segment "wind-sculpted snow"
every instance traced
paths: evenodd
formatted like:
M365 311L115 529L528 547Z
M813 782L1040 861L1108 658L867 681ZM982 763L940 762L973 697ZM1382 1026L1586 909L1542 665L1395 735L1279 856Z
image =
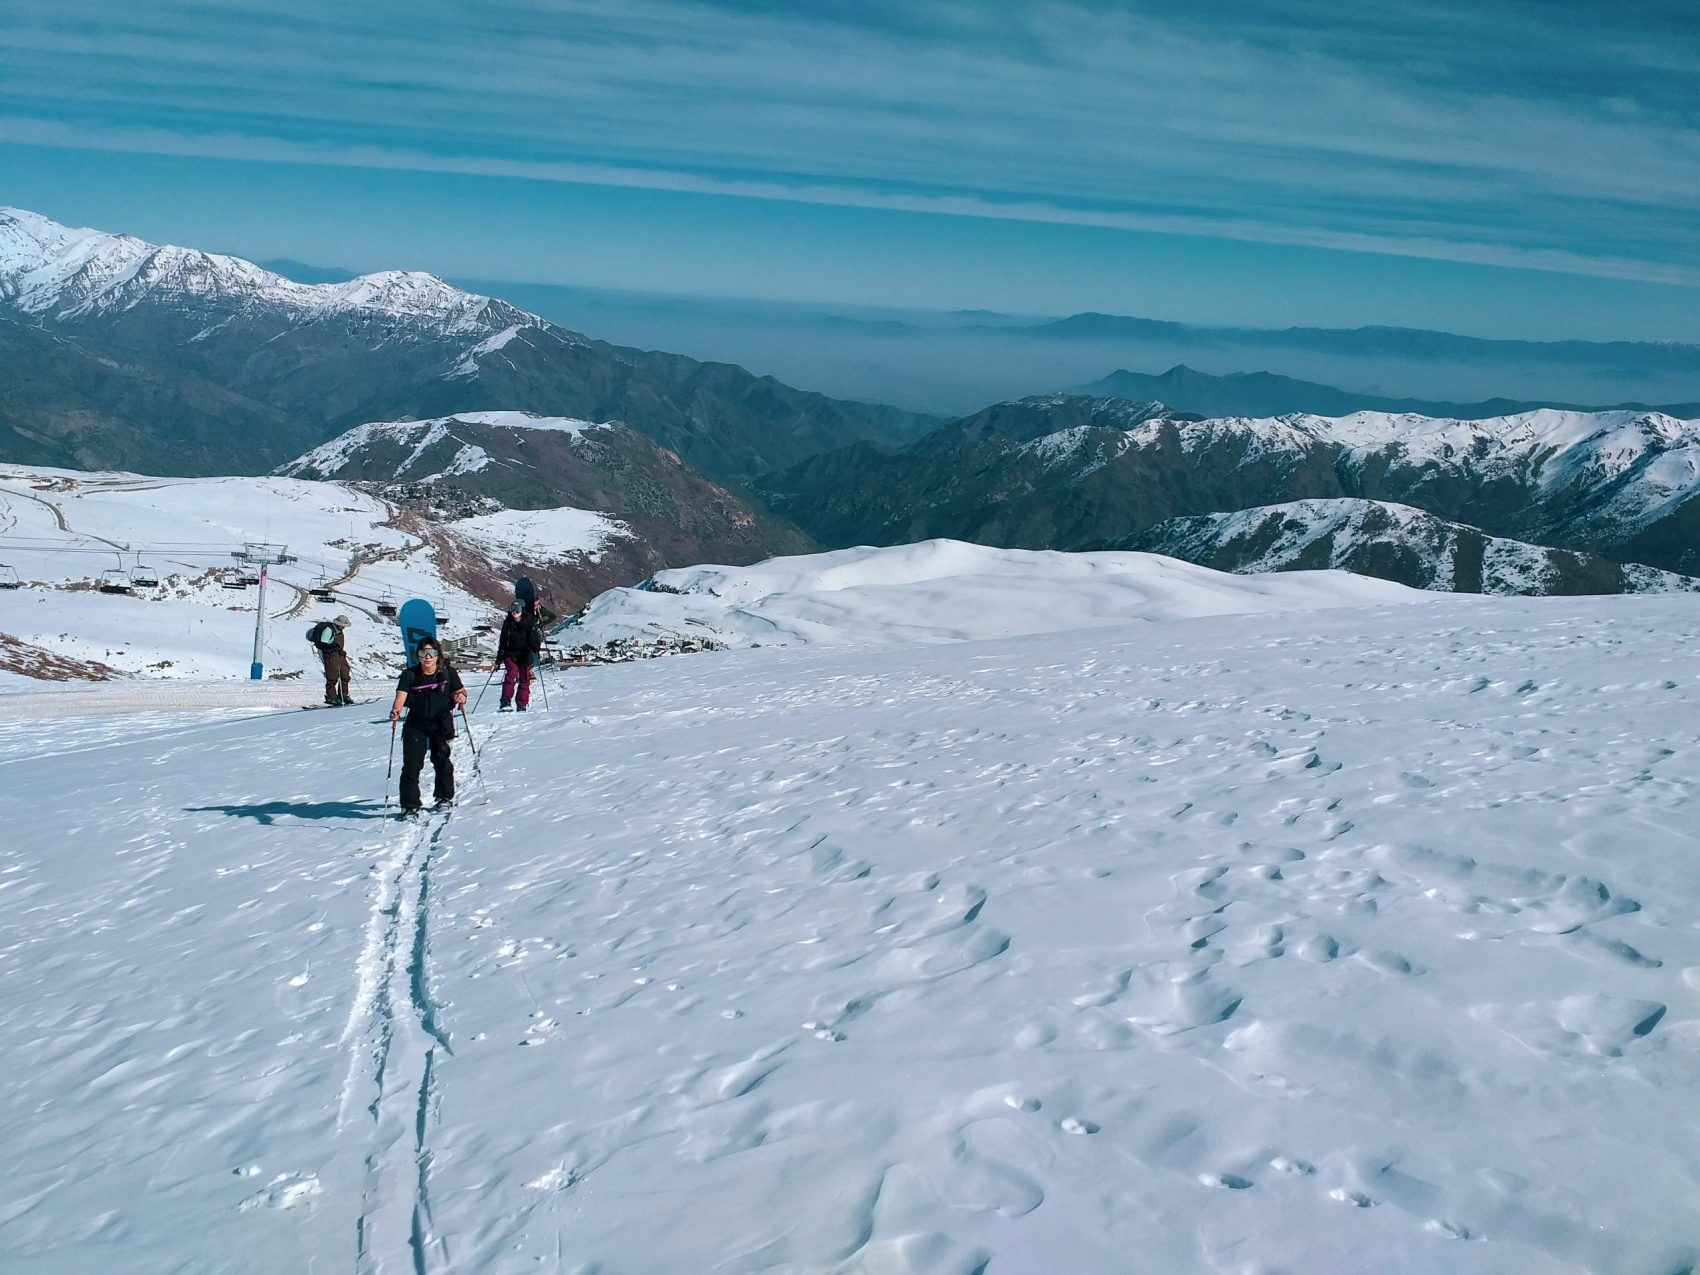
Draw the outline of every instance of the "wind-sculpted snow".
M916 544L776 558L747 567L705 566L659 572L641 587L604 592L564 634L565 640L601 643L634 634L643 636L703 632L731 645L840 644L964 640L1206 615L1245 614L1415 600L1421 596L1399 585L1332 572L1294 573L1251 580L1142 552L1083 554L996 549L949 539Z
M0 735L0 996L6 1006L0 1244L8 1271L733 1272L1376 1272L1380 1275L1672 1275L1700 1259L1700 1172L1691 1145L1700 1066L1700 944L1691 835L1700 777L1693 736L1700 598L1433 599L1425 604L1194 619L946 646L744 652L585 670L550 682L551 712L474 718L481 778L460 739L461 805L414 828L381 819L387 727L370 712L18 722Z

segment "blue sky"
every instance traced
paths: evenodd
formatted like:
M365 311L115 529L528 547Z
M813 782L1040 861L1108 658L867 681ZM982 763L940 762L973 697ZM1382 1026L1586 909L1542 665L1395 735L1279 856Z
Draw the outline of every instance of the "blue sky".
M1248 326L1398 324L1504 336L1700 340L1700 25L1690 4L1540 0L1365 5L1357 0L1223 0L1219 3L683 3L678 0L338 0L149 0L15 0L0 7L0 199L67 221L239 253L363 269L406 265L450 275L700 294L1045 313L1093 310Z

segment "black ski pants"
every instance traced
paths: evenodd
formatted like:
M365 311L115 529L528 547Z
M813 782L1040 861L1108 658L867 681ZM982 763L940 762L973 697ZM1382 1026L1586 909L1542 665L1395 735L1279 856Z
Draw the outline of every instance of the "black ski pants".
M431 730L408 723L402 728L403 768L400 784L400 800L403 808L416 808L422 806L420 778L427 751L430 756L434 772L434 799L438 801L452 800L455 793L455 782L450 743L454 737L452 720L439 729Z

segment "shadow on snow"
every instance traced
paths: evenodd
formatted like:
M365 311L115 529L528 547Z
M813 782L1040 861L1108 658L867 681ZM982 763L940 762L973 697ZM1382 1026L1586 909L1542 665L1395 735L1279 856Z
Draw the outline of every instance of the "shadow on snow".
M277 801L248 805L218 805L184 808L186 812L212 812L240 818L251 818L262 824L271 825L281 816L305 820L346 819L381 819L386 817L385 808L380 804L365 800L352 801L310 802Z

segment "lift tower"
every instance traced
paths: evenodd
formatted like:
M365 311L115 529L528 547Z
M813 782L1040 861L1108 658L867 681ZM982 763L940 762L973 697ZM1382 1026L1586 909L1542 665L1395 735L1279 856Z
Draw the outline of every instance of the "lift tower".
M242 550L231 553L233 558L251 567L258 566L260 570L258 581L259 592L256 613L256 625L250 674L251 681L263 678L263 645L266 614L265 598L269 566L295 562L295 558L287 553L287 546L262 543L247 543Z

